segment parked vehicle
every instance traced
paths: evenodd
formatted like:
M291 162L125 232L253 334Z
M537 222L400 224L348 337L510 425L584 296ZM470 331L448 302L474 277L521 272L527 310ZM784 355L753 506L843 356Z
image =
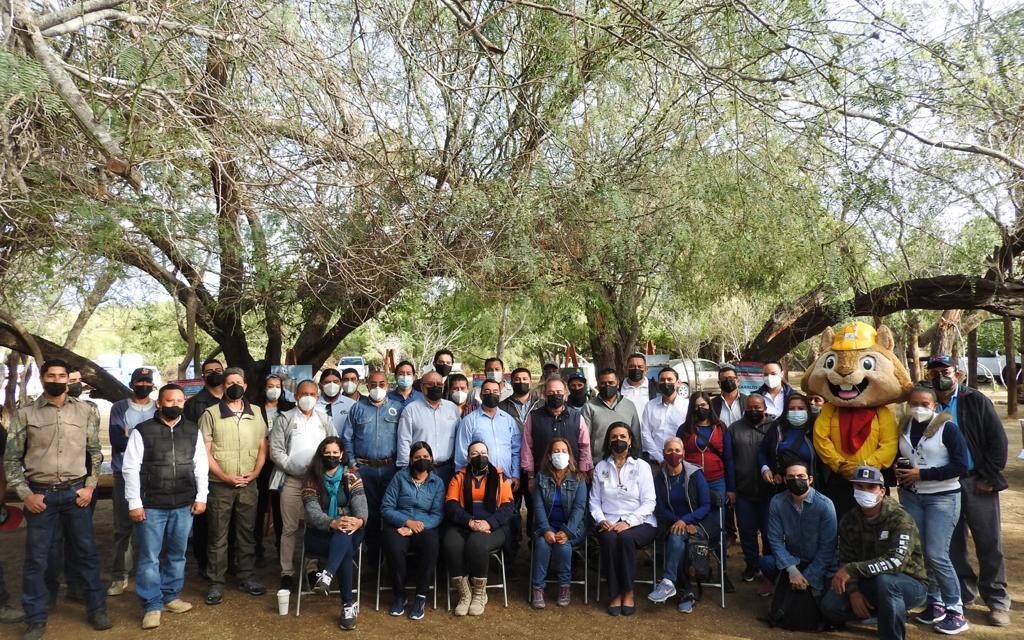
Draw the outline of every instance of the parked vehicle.
M669 366L677 372L680 381L679 392L683 397L688 397L694 391L702 390L711 393L720 393L718 379L719 365L713 361L704 359L684 359L672 359L662 365L648 366L647 374L651 384L657 384L658 375L663 366Z
M337 363L337 368L341 371L347 368L354 368L358 373L360 380L365 380L369 372L365 358L358 356L342 356Z

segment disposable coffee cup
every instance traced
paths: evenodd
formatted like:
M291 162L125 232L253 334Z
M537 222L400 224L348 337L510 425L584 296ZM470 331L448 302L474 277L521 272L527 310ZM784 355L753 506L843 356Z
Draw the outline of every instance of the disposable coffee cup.
M290 598L290 590L286 589L282 589L277 592L278 609L279 615L287 615L289 610Z

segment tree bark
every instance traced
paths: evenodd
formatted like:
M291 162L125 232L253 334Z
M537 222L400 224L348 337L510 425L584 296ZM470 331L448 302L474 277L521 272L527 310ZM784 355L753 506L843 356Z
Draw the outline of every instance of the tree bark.
M908 336L906 348L906 356L908 369L911 379L916 382L922 379L920 360L918 356L918 346L920 338L920 321L915 316L908 325Z
M1014 326L1013 319L1008 316L1004 316L1003 320L1005 353L1007 354L1007 364L1005 368L1004 381L1007 391L1007 417L1015 417L1017 412L1017 381L1015 357L1016 351L1016 343L1014 335Z
M108 265L96 280L92 289L87 295L76 319L64 341L63 347L68 350L73 351L87 323L103 300L120 273L119 269L112 265Z
M951 355L955 357L959 357L959 340L962 335L959 326L963 311L959 309L946 309L937 322L936 327L930 346L930 355Z

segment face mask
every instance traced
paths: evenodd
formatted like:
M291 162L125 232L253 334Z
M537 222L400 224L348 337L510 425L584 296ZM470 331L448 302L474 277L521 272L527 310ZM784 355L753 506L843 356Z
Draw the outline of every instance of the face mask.
M322 464L326 470L331 470L335 469L340 465L341 461L341 457L330 456L322 456Z
M737 381L731 378L727 378L720 381L720 387L723 393L731 393L737 389Z
M871 508L877 505L881 497L872 492L858 489L854 489L854 497L856 502L863 508Z
M525 395L529 392L530 388L530 384L526 382L512 382L512 388L515 395L520 396Z
M326 397L331 398L336 397L340 393L341 387L338 383L331 382L323 385L322 388L323 393Z
M437 401L442 399L443 395L443 388L440 386L434 386L426 389L425 392L427 398L432 401Z
M313 410L317 403L317 398L314 396L304 396L297 399L297 404L301 411L305 412L309 412Z
M808 417L808 412L805 410L789 410L786 415L789 423L793 426L799 427L806 424Z
M469 464L470 468L474 474L480 474L487 470L489 462L489 459L487 455L480 455L469 460Z
M136 399L143 400L149 398L150 394L152 393L153 387L149 385L140 385L133 387L133 394Z
M627 375L629 379L634 382L640 382L644 377L644 370L639 368L632 368L627 371Z
M809 489L809 479L787 478L785 484L788 490L795 496L801 496L807 493Z
M160 416L170 423L178 419L183 414L183 408L175 406L166 406L160 408Z
M503 378L503 375L501 371L493 370L491 371L487 371L485 375L487 380L498 382L501 382Z
M437 373L443 377L445 377L449 375L452 369L451 365L446 364L435 363L434 368Z
M355 393L358 387L358 383L350 381L345 381L342 386L343 392L347 395L351 395Z
M567 468L569 464L569 454L562 452L551 453L551 461L554 468L558 470L563 470Z
M43 382L43 388L46 395L52 397L57 397L62 395L66 392L68 387L67 383L59 382Z
M450 397L451 401L458 405L461 405L466 402L469 394L465 391L458 390L451 392Z
M411 375L400 375L396 377L396 382L397 386L401 389L408 389L412 387L415 378Z
M80 397L83 391L83 384L80 382L73 383L68 384L67 392L70 397L76 398Z
M695 417L699 420L706 420L710 418L711 414L710 408L706 407L695 407L694 412Z
M621 454L627 451L629 447L627 441L623 440L615 440L610 443L609 447L612 452L616 454Z
M613 385L607 385L599 388L599 392L602 398L606 400L614 399L618 392L618 389Z
M684 459L684 455L679 453L668 453L664 455L664 459L666 463L669 467L675 467L679 465Z
M224 384L225 377L222 372L211 372L205 376L205 382L208 387L216 387L220 386Z
M269 388L265 390L265 395L268 401L275 402L281 397L282 389L275 387L273 388Z
M384 400L388 391L384 388L380 387L375 387L370 389L368 393L370 400L376 403Z
M555 394L553 395L547 396L545 401L546 407L552 410L558 410L565 404L565 397L559 394Z
M661 395L667 398L672 396L676 391L676 387L675 383L669 382L659 383L659 391Z
M764 376L764 382L768 389L774 389L778 388L781 384L781 375L777 374L771 374Z
M241 384L233 384L226 389L225 394L229 399L234 400L238 400L242 398L245 391Z
M910 414L915 421L922 423L929 422L934 417L935 413L933 410L925 407L914 407L910 409Z
M500 401L499 395L494 393L490 393L485 395L481 396L481 401L484 407L492 409L497 407Z
M755 410L747 410L744 415L752 424L756 425L760 424L763 420L765 415L763 411Z
M941 392L949 391L954 385L953 379L947 376L940 375L932 378L932 385L935 390Z
M816 418L821 412L821 407L817 405L811 405L809 408L809 414L812 419Z
M431 460L425 458L421 458L416 460L411 463L410 468L413 472L418 473L422 473L427 472L431 470L433 466Z
M574 406L581 407L586 401L587 396L586 388L573 390L569 391L569 403Z

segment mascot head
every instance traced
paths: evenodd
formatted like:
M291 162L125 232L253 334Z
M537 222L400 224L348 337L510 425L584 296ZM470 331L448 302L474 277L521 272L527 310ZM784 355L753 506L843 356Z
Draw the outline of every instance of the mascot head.
M912 387L911 379L905 367L892 352L893 338L889 329L883 326L877 330L862 322L856 321L842 327L837 334L830 327L822 334L821 354L803 378L801 386L804 392L821 395L832 406L853 408L878 407L904 400Z

